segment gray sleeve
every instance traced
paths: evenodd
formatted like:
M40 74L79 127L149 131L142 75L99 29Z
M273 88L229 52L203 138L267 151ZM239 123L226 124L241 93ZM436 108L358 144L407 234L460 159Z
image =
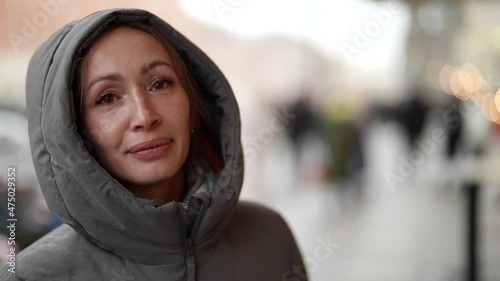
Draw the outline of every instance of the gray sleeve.
M289 258L287 264L286 271L281 275L283 281L308 281L307 271L302 258L299 248L293 235L287 223L281 218L283 222L285 230L284 241L283 239L284 244L285 252Z
M6 266L5 266L0 269L0 280L5 281L24 281L18 277L17 276L15 273L9 272Z

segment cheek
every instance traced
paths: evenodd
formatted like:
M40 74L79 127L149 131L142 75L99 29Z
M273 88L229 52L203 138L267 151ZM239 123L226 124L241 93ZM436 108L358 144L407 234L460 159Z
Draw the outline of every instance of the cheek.
M191 119L190 106L189 101L186 96L181 99L179 99L175 106L174 105L175 110L171 111L169 115L170 115L170 119L178 129L183 131L188 132L190 131Z
M84 132L87 137L90 137L90 141L95 145L97 150L105 150L118 145L116 141L120 140L119 136L120 134L120 118L109 118L94 116L88 116L84 120L83 124L84 128Z

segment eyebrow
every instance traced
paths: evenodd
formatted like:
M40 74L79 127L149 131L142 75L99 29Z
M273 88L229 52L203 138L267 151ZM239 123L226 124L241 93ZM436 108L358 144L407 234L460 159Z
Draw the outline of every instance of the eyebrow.
M166 66L173 69L171 65L168 63L164 61L160 60L155 60L150 63L146 64L145 65L141 67L141 74L144 74L155 68L159 66ZM117 74L107 74L109 75L105 75L99 76L92 81L87 88L87 91L95 84L99 82L104 80L117 81L123 80L122 76L121 76Z
M145 74L146 73L152 69L159 66L166 66L170 68L172 68L172 66L168 63L162 60L155 60L145 65L141 68L141 74Z
M109 74L107 75L99 76L90 83L86 90L88 91L93 85L101 81L106 80L117 81L122 80L122 77L116 74Z

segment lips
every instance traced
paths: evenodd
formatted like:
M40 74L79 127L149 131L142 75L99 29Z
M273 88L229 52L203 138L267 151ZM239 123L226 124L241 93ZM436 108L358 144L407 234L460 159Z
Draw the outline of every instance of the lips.
M166 138L158 138L139 143L129 148L126 152L136 157L143 158L151 158L160 156L166 153L169 147L172 142L172 139Z

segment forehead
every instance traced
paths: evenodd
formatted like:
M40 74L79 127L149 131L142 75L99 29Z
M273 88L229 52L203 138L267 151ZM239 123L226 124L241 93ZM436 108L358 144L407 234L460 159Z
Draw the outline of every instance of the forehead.
M95 66L97 65L101 67L104 65L103 62L115 61L124 63L124 66L133 66L134 62L147 61L157 59L163 59L170 63L171 59L168 53L162 44L152 35L144 31L135 28L127 27L119 27L106 33L93 44L88 54L89 67Z

